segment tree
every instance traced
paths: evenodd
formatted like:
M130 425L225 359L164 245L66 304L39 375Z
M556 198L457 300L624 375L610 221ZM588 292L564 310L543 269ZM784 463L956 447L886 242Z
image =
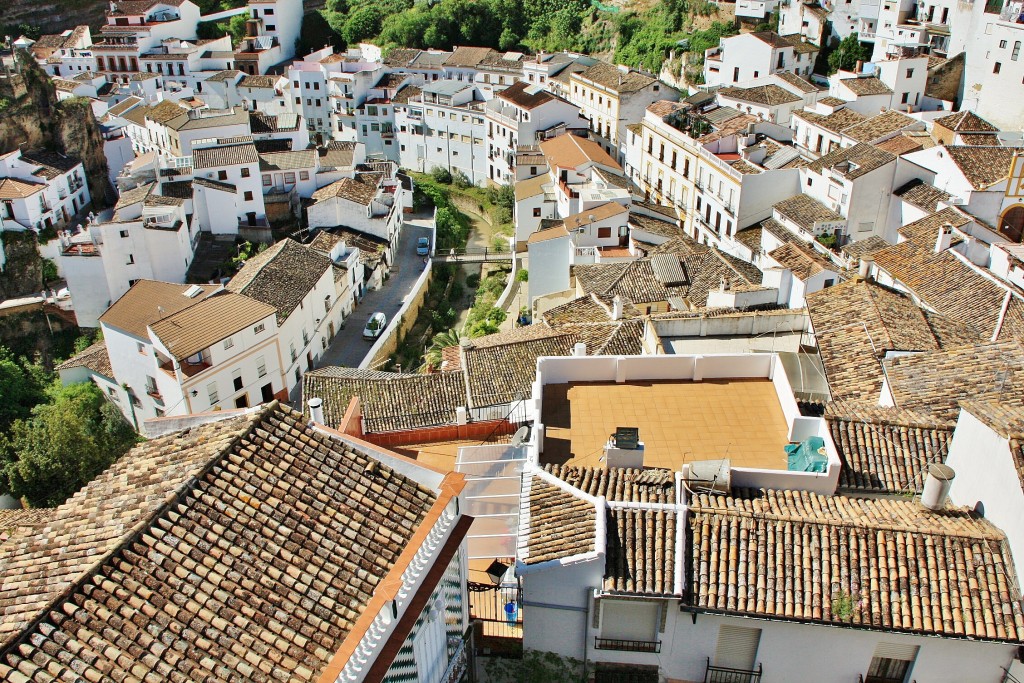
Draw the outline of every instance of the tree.
M852 70L858 61L867 61L870 57L870 50L860 42L858 33L854 32L842 40L836 48L828 56L827 62L830 74L840 70Z
M116 408L107 403L99 389L91 382L60 387L56 383L50 390L51 402L35 406L29 419L15 421L10 431L8 446L15 458L6 465L6 478L12 495L26 498L32 506L55 506L62 503L127 451L137 440L137 436Z
M45 400L45 388L48 382L47 373L38 362L32 362L23 357L17 359L6 347L0 346L0 394L3 398L0 402L0 433L5 432L14 421L28 416L33 406Z
M498 46L500 50L505 51L511 50L520 44L520 36L515 33L511 28L505 27L499 37Z
M449 329L433 335L431 343L426 352L424 358L426 366L431 369L435 369L440 368L442 361L443 350L460 344L461 340L459 332L453 329Z
M355 44L378 35L380 31L383 17L380 9L374 5L366 5L350 13L341 30L341 35L349 45Z

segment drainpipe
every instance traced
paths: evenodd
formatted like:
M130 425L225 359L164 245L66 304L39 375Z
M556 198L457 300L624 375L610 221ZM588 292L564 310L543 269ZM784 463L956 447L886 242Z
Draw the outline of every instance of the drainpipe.
M582 670L581 683L587 683L587 658L589 639L589 632L591 597L589 588L584 590L585 596L585 609L584 607L585 621L583 631L583 647Z

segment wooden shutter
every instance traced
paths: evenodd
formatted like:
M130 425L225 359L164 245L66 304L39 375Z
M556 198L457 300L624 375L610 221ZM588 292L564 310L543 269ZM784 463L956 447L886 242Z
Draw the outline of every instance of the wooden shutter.
M876 647L873 657L906 661L915 661L919 647L915 645L910 645L884 642L880 642Z
M605 599L601 601L602 614L601 621L601 637L619 640L642 641L655 641L659 618L659 603L655 602L633 601Z
M715 658L715 666L749 671L754 669L756 656L762 629L723 625L720 628Z

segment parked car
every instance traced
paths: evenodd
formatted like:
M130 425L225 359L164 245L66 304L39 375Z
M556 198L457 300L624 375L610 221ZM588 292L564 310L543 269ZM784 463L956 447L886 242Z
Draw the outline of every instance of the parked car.
M363 330L362 335L364 339L371 340L377 339L382 333L386 327L387 321L385 314L381 312L374 312L367 322Z
M430 243L429 238L425 237L420 237L417 241L416 251L417 255L422 256L427 256L430 251Z

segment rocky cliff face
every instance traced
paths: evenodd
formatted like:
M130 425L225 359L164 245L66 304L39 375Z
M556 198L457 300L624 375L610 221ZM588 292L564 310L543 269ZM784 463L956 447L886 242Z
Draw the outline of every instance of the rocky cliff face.
M105 0L59 0L55 1L35 0L6 0L0 16L0 24L11 26L23 24L39 27L42 33L59 33L66 29L82 24L97 28L105 22L104 13L110 4Z
M20 147L26 150L45 148L82 159L95 209L106 207L112 195L109 186L107 161L103 149L104 142L88 99L76 98L58 102L53 84L43 71L30 59L22 59L21 75L15 78L18 83L5 89L7 93L19 95L0 119L0 153L7 153Z

